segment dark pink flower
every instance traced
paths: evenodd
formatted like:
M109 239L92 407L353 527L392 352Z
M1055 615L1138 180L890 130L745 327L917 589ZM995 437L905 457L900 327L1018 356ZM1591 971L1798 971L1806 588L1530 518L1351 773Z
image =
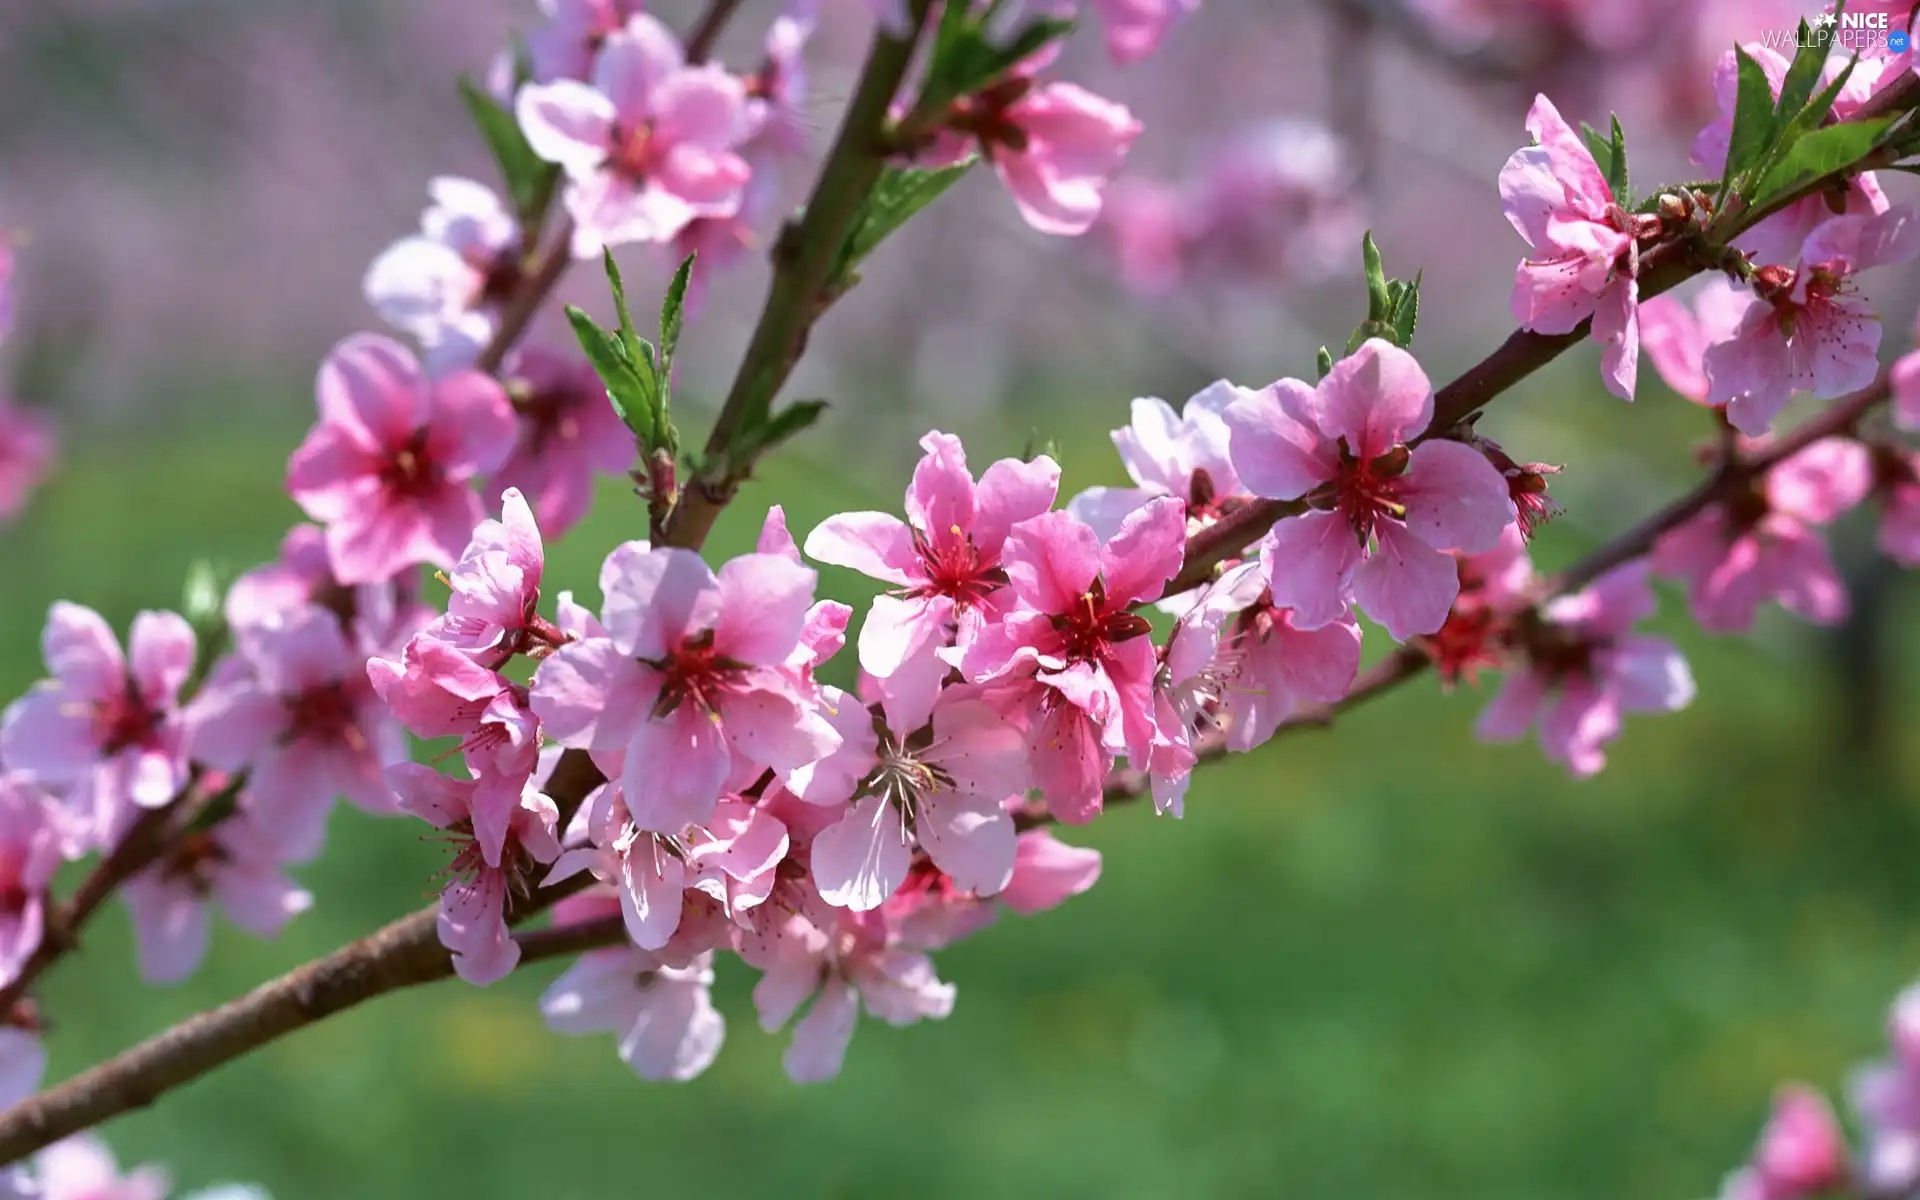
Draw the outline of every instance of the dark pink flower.
M333 801L342 795L366 811L384 815L395 810L382 771L406 757L405 739L367 680L366 655L349 644L334 613L315 605L302 605L273 620L234 628L235 655L222 661L186 711L188 744L194 759L223 770L249 772L243 804L288 859L300 860L317 853Z
M1605 767L1604 745L1618 736L1624 712L1675 712L1689 705L1697 690L1686 661L1672 645L1661 639L1631 633L1634 626L1653 613L1658 605L1647 581L1646 563L1634 562L1606 574L1583 592L1552 601L1544 610L1542 619L1526 631L1525 664L1515 666L1476 724L1476 736L1485 741L1517 740L1536 724L1545 757L1583 778Z
M514 420L506 395L491 377L467 369L428 381L413 356L396 341L363 333L340 342L320 368L317 387L320 421L289 461L286 487L308 516L326 525L326 544L334 577L347 584L380 582L419 562L451 568L484 513L468 481L499 468L513 444Z
M1001 555L1014 524L1049 511L1057 493L1059 466L1043 455L1028 463L1006 458L989 465L975 484L960 439L935 431L920 440L925 451L904 500L908 521L880 512L845 513L828 519L808 534L805 553L818 561L849 568L893 585L895 590L874 600L862 627L858 649L862 669L889 682L890 722L899 727L916 728L925 721L948 666L938 652L951 645L963 653L982 628L998 619L1009 601Z
M576 257L594 257L605 247L637 241L668 242L696 217L724 217L738 210L751 169L737 151L751 133L745 84L716 64L688 65L677 37L654 17L640 13L602 42L589 84L566 78L522 87L516 99L517 118L534 151L566 172L565 205L574 222L573 251Z
M1648 218L1628 214L1618 203L1581 136L1566 123L1550 100L1543 95L1536 97L1526 125L1536 144L1515 152L1500 172L1500 190L1508 220L1534 251L1518 268L1511 300L1513 315L1528 330L1546 334L1568 333L1591 316L1594 339L1603 343L1603 375L1608 387L1625 400L1634 398L1638 351L1638 233Z
M449 869L449 879L441 894L438 927L441 944L453 951L455 972L465 981L482 987L508 975L519 961L520 950L507 928L506 915L510 892L533 863L552 863L561 852L556 835L558 812L552 800L529 786L509 820L503 847L497 859L491 862L475 837L472 802L477 784L448 777L420 764L404 763L389 769L388 780L404 809L450 834L458 849Z
M1843 621L1851 609L1845 587L1817 529L1859 504L1872 488L1874 466L1865 447L1847 438L1822 439L1780 464L1729 501L1712 506L1659 540L1649 560L1656 571L1688 581L1693 615L1708 632L1741 632L1751 627L1758 605L1767 599L1816 624L1831 625Z
M1702 358L1712 404L1725 406L1729 423L1748 436L1763 435L1796 389L1830 400L1868 386L1877 377L1881 325L1869 305L1858 296L1851 277L1871 267L1907 261L1920 252L1920 224L1910 206L1902 205L1876 215L1833 217L1807 237L1795 269L1765 268L1755 274L1754 287L1731 337L1707 347Z
M174 799L186 784L188 768L177 696L193 668L197 643L190 625L175 613L142 611L133 621L126 658L108 624L94 610L60 601L51 607L42 640L44 658L51 676L7 708L0 720L0 755L11 770L61 793L96 845L110 845L136 808L159 808Z
M1843 1134L1828 1102L1818 1092L1803 1086L1791 1085L1780 1090L1751 1164L1727 1180L1720 1200L1805 1200L1830 1194L1848 1184L1848 1152Z
M1100 809L1100 786L1088 787L1088 766L1101 755L1090 753L1089 736L1107 753L1124 750L1135 765L1148 765L1156 735L1154 683L1157 663L1148 621L1131 611L1133 605L1156 600L1183 563L1185 548L1184 505L1161 496L1130 515L1114 538L1102 544L1092 530L1066 513L1049 513L1018 524L1008 539L1005 559L1013 600L1010 611L965 649L961 670L970 681L1025 683L1015 720L1032 730L1032 768L1052 810L1064 820L1085 821Z
M234 924L261 938L274 938L291 918L311 907L312 896L287 878L278 837L262 831L250 814L243 812L210 829L174 840L161 860L127 881L122 890L132 917L142 977L150 983L167 984L186 979L204 959L210 932L209 902L217 903Z
M1343 618L1354 601L1398 640L1439 630L1459 589L1452 550L1474 553L1491 549L1517 514L1506 481L1481 452L1459 442L1436 438L1407 449L1433 418L1433 392L1414 356L1382 339L1371 339L1340 363L1314 389L1296 379L1283 379L1227 409L1232 456L1243 484L1255 494L1280 499L1306 498L1311 512L1279 521L1261 543L1261 557L1275 605L1291 609L1294 628L1315 629Z
M502 496L503 519L482 521L447 580L450 590L447 613L427 628L426 635L490 668L497 668L522 652L545 653L564 639L564 635L536 613L544 569L544 549L539 529L520 491L509 488Z
M839 738L814 708L809 685L786 666L799 644L811 605L816 573L777 555L753 554L733 559L717 575L693 552L630 541L609 554L601 573L605 635L572 641L543 662L532 686L532 705L550 735L563 744L601 751L626 750L623 792L634 819L641 829L667 834L707 822L735 766L791 770L833 751Z

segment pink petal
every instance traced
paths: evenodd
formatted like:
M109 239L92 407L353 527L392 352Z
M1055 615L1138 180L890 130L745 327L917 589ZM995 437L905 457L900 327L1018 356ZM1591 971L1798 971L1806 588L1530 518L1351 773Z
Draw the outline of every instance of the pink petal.
M1322 433L1329 439L1345 438L1350 452L1363 460L1377 457L1425 430L1433 415L1433 394L1429 379L1411 354L1379 338L1372 338L1336 365L1315 391L1312 410Z
M1272 590L1272 601L1277 607L1292 608L1295 628L1315 629L1346 617L1351 603L1350 582L1366 556L1350 524L1336 512L1310 512L1301 516L1283 519L1272 528L1260 544L1261 561Z
M645 542L630 542L616 548L605 560L599 581L604 599L602 616L611 639L622 652L636 659L657 660L678 649L683 640L716 626L722 616L722 595L717 579L698 554L679 548L649 548Z
M999 895L1000 901L1013 911L1028 915L1054 907L1069 897L1085 892L1098 880L1101 868L1100 851L1070 845L1060 842L1044 829L1035 829L1019 835L1012 877Z
M1008 538L1002 558L1013 589L1023 603L1042 613L1068 612L1089 590L1101 571L1103 558L1098 540L1092 531L1064 512L1051 512L1016 525Z
M1506 481L1481 452L1463 443L1437 438L1414 448L1397 494L1406 509L1406 530L1434 549L1453 549L1472 554L1490 551L1500 542L1501 532L1517 518Z
M732 764L732 756L721 727L693 703L682 703L673 713L639 723L629 744L622 785L633 820L641 829L676 835L689 824L702 824L710 817Z
M1403 641L1412 636L1437 632L1445 622L1459 589L1457 563L1448 555L1432 548L1395 522L1383 522L1375 528L1376 550L1354 575L1353 588L1357 605L1369 616L1383 625L1394 640Z
M811 859L815 881L821 897L830 904L857 912L875 910L905 882L912 857L905 822L896 810L881 797L869 796L856 803L841 820L814 837Z
M1295 499L1334 476L1338 468L1337 452L1331 441L1321 435L1314 418L1316 394L1300 380L1282 379L1259 392L1236 400L1224 413L1233 465L1242 484L1255 494L1278 499Z
M1013 458L996 460L982 474L973 492L973 515L970 531L974 545L984 555L997 555L1014 525L1050 510L1057 495L1061 467L1050 458L1041 454L1028 463Z
M796 647L814 597L817 574L811 569L775 555L750 554L725 562L718 575L719 609L715 629L715 649L720 655L754 665L771 666L783 663Z
M908 526L897 517L881 512L841 513L824 521L808 535L804 549L807 556L823 563L853 569L873 578L899 585L911 583L909 568L918 564Z
M837 979L829 979L805 1016L796 1027L782 1063L787 1073L795 1083L823 1082L838 1075L858 1017L857 996L851 986Z
M1126 519L1117 535L1102 548L1101 555L1108 603L1115 605L1158 600L1168 582L1180 571L1185 556L1186 518L1184 501L1171 497L1159 497Z
M550 83L524 85L517 95L515 105L517 121L535 154L562 167L570 177L580 178L595 170L607 157L617 113L612 100L581 81L561 80Z
M916 816L915 831L922 846L944 873L953 878L956 887L984 897L999 892L1011 878L1016 850L1016 833L1012 819L1001 803L1005 797L987 798L951 791L923 796Z

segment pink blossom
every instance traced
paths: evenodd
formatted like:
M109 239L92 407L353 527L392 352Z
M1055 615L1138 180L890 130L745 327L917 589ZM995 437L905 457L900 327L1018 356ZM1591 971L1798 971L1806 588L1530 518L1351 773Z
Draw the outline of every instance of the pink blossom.
M56 1143L39 1152L33 1159L37 1190L28 1194L40 1200L164 1200L171 1187L166 1173L157 1167L143 1166L123 1177L110 1151L102 1142L88 1134L79 1134Z
M806 537L805 552L815 560L852 569L893 585L897 590L874 599L860 633L859 656L862 669L888 682L889 719L896 726L913 728L924 722L947 667L937 652L952 645L963 653L984 627L998 619L1008 604L1002 556L1010 530L1019 522L1049 511L1056 496L1060 468L1044 455L1028 463L1006 458L990 465L975 484L959 439L936 431L920 440L925 451L904 500L909 523L880 512L845 513L828 519Z
M1641 346L1669 387L1695 403L1708 404L1709 387L1704 356L1709 347L1732 339L1746 311L1751 294L1738 289L1724 275L1710 277L1695 297L1691 307L1669 293L1645 301L1640 308Z
M789 789L811 803L833 806L840 818L814 838L811 862L818 891L828 903L858 912L878 908L906 881L916 842L958 889L983 896L998 892L1010 879L1015 853L1015 829L1004 802L1023 793L1028 783L1026 738L986 703L948 691L932 710L932 740L922 747L909 729L876 731L867 710L851 696L828 697L843 741L835 755L787 777Z
M545 882L554 883L585 869L616 890L629 937L643 950L665 952L694 940L682 922L691 902L704 897L726 921L744 920L747 912L767 901L777 881L776 870L790 850L786 824L766 809L743 797L730 795L717 802L710 820L663 836L635 825L619 783L611 783L596 791L587 801L587 832L592 846L569 848L556 863Z
M1876 497L1882 511L1877 543L1881 551L1903 567L1920 567L1920 453L1909 452L1894 446L1877 445L1870 448L1873 457Z
M10 520L20 512L32 491L40 484L51 468L55 453L55 444L51 424L35 412L0 399L0 521Z
M318 851L333 800L343 794L355 805L378 815L395 811L382 771L407 757L404 737L366 679L366 654L349 645L333 612L311 604L287 610L274 619L233 629L236 654L218 665L186 711L187 743L194 759L222 770L249 772L244 804L287 859L305 859Z
M468 481L499 468L510 450L514 429L512 412L504 392L492 378L467 369L428 381L413 356L396 341L363 333L338 344L321 367L316 388L321 420L288 462L287 490L310 518L326 524L326 543L333 575L347 584L379 582L419 562L450 568L484 512Z
M1850 1084L1852 1102L1867 1130L1861 1161L1862 1182L1873 1195L1897 1196L1909 1192L1920 1180L1920 986L1910 986L1897 997L1889 1015L1889 1034L1894 1053L1891 1060L1869 1066L1856 1073Z
M1499 185L1507 218L1535 253L1519 265L1512 296L1512 314L1526 329L1545 334L1567 334L1591 316L1594 337L1603 343L1603 376L1609 388L1625 400L1634 396L1638 351L1638 228L1641 221L1621 208L1580 135L1567 124L1549 99L1537 96L1526 123L1537 144L1516 151L1501 170Z
M810 93L804 51L818 24L818 0L788 0L769 27L765 41L765 56L761 70L747 80L749 125L754 131L752 141L777 155L794 155L806 150L809 121L805 108ZM755 170L756 178L767 172Z
M1254 600L1240 607L1221 636L1219 653L1210 667L1213 699L1227 727L1227 747L1236 752L1252 751L1271 737L1280 724L1302 704L1331 703L1345 695L1357 674L1361 645L1361 629L1350 616L1310 629L1298 628L1291 610L1274 605L1271 589L1260 587ZM1256 586L1264 581L1252 563L1239 570L1253 569Z
M338 582L332 573L323 529L303 523L292 528L282 541L279 560L243 573L229 588L223 614L233 629L285 620L290 611L312 604L328 609L340 620L357 654L396 651L434 616L418 603L416 581L404 574L389 580L349 586Z
M474 834L489 865L498 865L509 823L522 805L522 794L537 765L540 737L525 689L431 636L422 635L409 644L400 661L373 657L365 666L372 688L403 725L422 738L460 737L467 766L478 786L470 802Z
M1187 275L1190 247L1197 239L1199 224L1195 217L1194 205L1183 188L1173 183L1144 179L1130 174L1115 180L1104 196L1100 229L1112 252L1122 281L1136 292L1151 296L1163 296L1179 287Z
M1016 525L1008 540L1005 558L1014 604L999 624L983 631L964 653L960 669L970 681L1027 680L1019 721L1032 729L1032 769L1051 809L1065 821L1089 820L1102 805L1098 780L1089 789L1089 732L1097 731L1100 747L1108 752L1124 749L1133 764L1148 765L1156 735L1154 683L1157 664L1148 622L1130 610L1133 605L1158 599L1183 562L1185 547L1183 504L1170 497L1158 497L1128 517L1115 537L1102 544L1093 531L1066 513L1048 513Z
M1254 393L1220 379L1189 399L1180 414L1157 396L1133 400L1131 424L1110 434L1135 488L1092 487L1073 498L1067 510L1105 539L1115 534L1124 518L1156 496L1171 495L1185 504L1189 532L1210 523L1219 516L1221 502L1243 493L1229 454L1229 428L1223 416L1231 403Z
M1526 662L1511 669L1500 691L1480 715L1475 734L1484 742L1519 739L1536 723L1545 757L1584 778L1605 767L1604 745L1618 736L1624 712L1676 712L1691 703L1696 687L1684 658L1665 640L1632 634L1633 627L1658 607L1641 561L1611 570L1583 592L1554 600L1545 607L1542 621L1526 646Z
M869 1013L899 1027L925 1019L944 1019L951 1011L955 989L939 980L925 954L898 948L880 913L845 914L826 931L795 915L762 936L742 943L741 956L764 973L752 993L763 1030L778 1031L806 1004L808 1010L795 1026L784 1064L788 1076L798 1083L820 1082L838 1075L862 1003Z
M108 624L94 610L62 601L52 605L42 639L43 657L51 675L0 714L0 756L12 771L63 794L71 811L85 824L95 844L108 845L131 817L132 808L156 808L171 802L186 784L188 768L177 695L193 668L197 644L190 625L175 613L149 611L138 614L132 624L126 658Z
M593 257L604 247L639 241L668 242L696 217L725 217L737 211L751 170L736 151L752 132L744 83L714 64L688 65L675 35L654 17L642 13L605 38L594 66L591 85L570 79L526 85L516 97L518 120L536 154L561 166L568 178L563 202L574 221L573 250L576 257Z
M390 768L387 777L404 810L451 834L458 849L449 869L449 879L441 894L438 927L441 944L454 953L453 966L462 980L482 987L508 975L519 961L520 950L507 928L506 915L510 891L524 878L523 871L534 863L551 863L561 854L556 836L558 810L551 799L529 786L509 820L503 847L496 861L490 861L475 836L473 802L477 784L449 777L420 764L406 763Z
M157 863L127 881L121 890L133 919L142 977L150 983L168 984L184 980L198 967L207 950L210 927L209 901L217 902L232 923L262 938L274 938L291 918L311 907L312 896L286 877L277 839L262 830L250 815L244 812L208 830L180 837Z
M783 668L798 646L812 602L816 573L777 555L755 554L732 559L716 574L693 552L630 541L608 555L600 575L606 636L582 638L560 649L543 663L533 683L532 704L551 736L568 746L627 752L623 788L627 805L640 829L669 834L708 821L730 773L739 765L790 770L832 752L839 738L814 708L805 683Z
M502 496L503 518L480 522L447 581L451 592L447 613L429 626L428 635L489 668L498 668L518 653L548 650L564 637L536 613L544 568L544 548L540 531L521 492L510 488Z
M400 239L381 253L369 267L362 286L367 300L385 321L420 341L429 361L439 367L470 364L491 339L498 324L500 306L520 284L523 241L517 222L501 200L486 186L465 178L441 175L428 183L432 203L423 215L420 234Z
M645 9L641 0L539 0L543 21L527 32L526 42L532 81L542 84L561 79L584 80L591 78L596 56L608 38Z
M1732 499L1712 506L1659 540L1650 559L1655 571L1689 581L1691 610L1703 629L1713 632L1741 632L1751 627L1758 605L1768 598L1815 624L1830 625L1845 621L1850 609L1847 593L1817 529L1862 502L1873 484L1873 463L1864 446L1845 438L1822 439L1780 464Z
M1274 605L1291 609L1294 628L1316 629L1344 618L1353 600L1398 640L1439 630L1459 588L1449 548L1474 553L1490 549L1517 514L1506 482L1481 453L1458 442L1436 438L1407 449L1433 418L1433 394L1426 375L1410 354L1380 339L1372 339L1337 365L1316 388L1285 378L1227 408L1232 457L1243 484L1258 495L1282 499L1306 498L1311 512L1277 522L1260 546Z
M64 837L54 799L17 773L0 774L0 986L11 985L40 944L44 932L47 889L62 860Z
M1123 164L1129 148L1143 127L1125 107L1068 82L1037 84L1028 76L1016 74L1001 84L957 103L951 127L975 139L1029 225L1042 233L1071 236L1086 232L1100 215L1103 190Z
M1165 644L1160 648L1154 684L1154 730L1147 766L1156 813L1184 816L1184 796L1199 756L1193 740L1201 729L1214 726L1221 718L1220 703L1223 686L1219 652L1223 625L1260 596L1265 587L1255 564L1244 562L1196 593L1192 603L1181 613Z
M1703 358L1711 403L1725 405L1729 422L1749 436L1764 434L1796 388L1833 399L1867 386L1876 378L1881 330L1877 318L1852 287L1851 276L1870 267L1906 261L1920 253L1920 223L1909 206L1903 205L1873 216L1840 216L1823 223L1806 239L1796 270L1763 269L1755 275L1756 294L1752 295L1731 338L1708 347Z
M1809 1200L1845 1186L1848 1181L1848 1157L1844 1137L1830 1106L1821 1094L1800 1085L1781 1089L1751 1165L1728 1180L1722 1191L1722 1200Z
M597 475L624 473L637 459L636 441L610 405L605 387L585 360L536 345L518 349L507 361L501 375L517 421L513 449L482 490L489 496L516 488L529 500L540 527L557 539L579 522L590 508Z
M1060 842L1044 829L1033 829L1019 835L1012 878L998 896L1000 901L1015 912L1029 915L1055 907L1068 898L1088 891L1100 877L1101 852Z
M1513 631L1515 619L1534 604L1539 583L1528 555L1527 540L1519 524L1503 531L1501 542L1492 550L1477 555L1457 555L1460 592L1442 630L1418 643L1437 669L1444 689L1450 689L1462 681L1476 683L1479 670L1503 665L1507 657L1506 641Z
M1104 28L1107 49L1115 62L1124 65L1136 63L1153 52L1174 22L1199 8L1199 0L1091 0Z
M714 977L711 952L682 965L667 964L658 954L629 947L588 952L549 986L541 999L541 1009L549 1027L560 1033L575 1035L608 1032L617 1034L619 1056L643 1079L685 1081L700 1075L715 1060L724 1039L725 1020L712 1004L710 990Z

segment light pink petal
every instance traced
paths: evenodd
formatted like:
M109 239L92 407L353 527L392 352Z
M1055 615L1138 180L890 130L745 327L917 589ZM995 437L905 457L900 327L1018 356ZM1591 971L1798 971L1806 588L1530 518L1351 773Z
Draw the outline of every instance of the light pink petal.
M454 952L453 965L460 978L476 986L486 986L508 975L519 962L520 948L510 935L503 916L506 892L503 872L484 868L471 884L452 884L441 894L438 927L441 943Z
M1272 528L1260 544L1260 554L1276 606L1292 609L1295 628L1316 629L1346 617L1351 601L1351 580L1366 557L1352 526L1336 512L1310 512L1302 516L1283 519Z
M633 820L643 830L676 835L689 824L702 824L710 817L733 760L722 727L693 703L683 703L669 715L640 722L628 747L622 785Z
M720 590L716 577L696 553L678 548L649 548L645 543L631 542L616 548L604 562L600 579L603 601L602 616L611 639L625 653L637 659L657 660L678 649L683 640L716 626L722 615Z
M1035 829L1019 835L1011 879L999 894L1000 901L1016 912L1029 915L1056 906L1069 897L1085 892L1099 879L1102 855L1096 850L1072 846L1058 841L1044 829Z
M651 837L640 836L620 861L620 899L625 928L635 943L643 949L656 950L666 946L679 926L682 918L686 880L680 860L667 852Z
M316 398L322 424L334 427L362 449L371 450L399 445L426 422L426 385L415 357L399 342L378 334L356 334L338 343L321 366L316 381Z
M619 1055L642 1079L684 1081L698 1076L715 1060L724 1040L725 1020L711 1002L706 984L695 979L677 978L678 972L667 970L648 987L648 1000L619 1043Z
M874 598L861 628L858 649L861 666L877 678L891 678L906 662L932 657L922 652L946 643L951 601L943 597L899 597L883 594Z
M1170 497L1158 498L1127 518L1118 534L1102 548L1107 599L1110 604L1139 603L1159 599L1169 581L1180 571L1185 555L1186 518L1184 501Z
M1660 295L1638 306L1641 344L1659 374L1674 391L1696 402L1703 402L1707 394L1707 383L1702 357L1706 347L1706 337L1692 311L1672 295Z
M133 920L141 974L149 983L164 984L176 983L190 976L204 958L209 941L210 919L204 902L187 886L163 881L150 874L128 883L125 894Z
M814 838L811 862L819 895L830 904L857 912L873 910L886 901L905 881L911 861L910 842L903 817L881 797L870 796L857 802L838 823L824 830Z
M61 785L77 781L93 768L99 757L90 706L53 681L44 681L7 707L0 719L0 754L9 768L43 782Z
M984 897L1004 889L1013 872L1016 844L1014 822L1001 803L1005 797L986 798L950 791L922 797L914 825L919 841L941 871L953 878L956 887Z
M1527 130L1549 157L1552 173L1565 187L1569 202L1581 208L1586 216L1597 217L1613 198L1609 187L1581 136L1569 125L1546 95L1537 95L1526 121Z
M1427 376L1410 353L1380 338L1372 338L1336 365L1315 391L1313 411L1321 431L1329 439L1345 438L1349 451L1358 458L1373 459L1426 430L1433 413L1433 392Z
M1552 161L1546 148L1531 145L1514 152L1499 172L1498 183L1505 216L1530 247L1538 247L1549 241L1549 219L1566 204L1566 189L1554 172Z
M518 124L536 155L559 166L575 179L593 172L607 157L617 113L612 100L581 81L561 80L550 83L523 85L516 98L515 109Z
M494 378L476 370L459 370L436 379L432 386L432 410L428 428L428 451L452 480L463 481L498 470L513 450L518 424L506 392ZM458 545L464 546L478 520L474 520L462 533Z
M768 690L755 690L726 697L720 704L720 721L728 741L740 760L777 771L791 770L827 756L840 746L840 737L822 715L790 696Z
M1457 565L1453 557L1433 549L1395 522L1384 522L1376 527L1377 548L1354 575L1354 597L1361 610L1384 626L1395 641L1403 641L1412 636L1437 632L1444 623L1459 590Z
M1004 549L1004 565L1015 593L1027 606L1044 613L1067 613L1091 588L1102 567L1101 547L1093 531L1064 512L1051 512L1014 526Z
M50 675L64 684L74 696L90 699L116 694L124 685L126 668L117 638L102 617L92 609L65 601L57 601L50 608L41 641L43 658Z
M853 987L837 978L830 978L804 1017L796 1027L782 1063L787 1073L795 1083L815 1083L831 1079L839 1073L858 1015L858 1003Z
M750 554L727 561L718 573L719 610L715 631L715 650L723 656L754 665L771 666L783 663L796 647L813 600L817 575L813 570L776 555Z
M739 143L747 131L746 94L743 82L715 63L679 71L667 78L652 96L656 120L654 136L676 143L687 143L711 150L725 150Z
M1057 494L1061 467L1048 456L1039 455L1029 462L1012 459L995 460L982 474L973 492L973 517L970 532L975 547L983 554L997 554L1014 525L1051 510Z
M235 771L246 768L262 750L284 730L289 717L281 700L262 691L251 679L242 678L220 686L207 686L196 696L185 712L185 732L187 749L194 759L222 770Z
M1593 316L1592 335L1602 346L1602 375L1609 389L1622 399L1631 401L1635 395L1640 338L1638 311L1638 280L1629 275L1621 275L1599 297Z
M1689 665L1677 649L1664 639L1635 636L1620 639L1605 656L1605 665L1621 706L1626 711L1653 712L1674 712L1685 708L1692 702L1697 690Z
M853 512L827 518L808 535L804 549L807 556L817 561L858 571L873 578L900 585L911 583L908 568L918 563L908 526L897 517L881 512Z
M1321 435L1314 421L1315 392L1299 380L1283 379L1258 392L1234 401L1224 413L1233 465L1242 484L1256 495L1279 499L1296 499L1334 476L1338 466L1338 453L1332 442Z
M619 749L628 743L659 695L659 676L636 662L607 638L588 637L568 644L541 663L531 690L531 708L544 724L546 734L565 745L600 750Z
M1397 496L1406 509L1405 528L1434 549L1453 549L1474 555L1491 550L1500 542L1501 532L1517 518L1506 481L1481 452L1463 443L1437 438L1414 448Z
M655 99L660 88L683 68L684 54L676 35L656 18L643 12L606 38L596 59L593 78L594 88L610 99L619 121L633 128L656 113Z
M976 506L975 487L960 438L934 430L922 438L923 456L917 465L905 498L905 509L912 523L938 544L962 537L972 526Z
M1493 700L1482 711L1475 725L1475 736L1481 740L1494 742L1515 740L1524 736L1534 723L1547 696L1547 685L1543 677L1529 668L1516 668L1508 672Z
M1030 765L1034 782L1049 810L1061 821L1071 824L1086 824L1102 810L1107 757L1101 746L1097 727L1075 706L1061 704L1048 710L1033 732Z

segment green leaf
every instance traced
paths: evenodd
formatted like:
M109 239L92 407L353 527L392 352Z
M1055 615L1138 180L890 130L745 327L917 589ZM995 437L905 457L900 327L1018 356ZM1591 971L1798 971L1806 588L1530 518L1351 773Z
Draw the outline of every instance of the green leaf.
M654 371L655 359L652 346L639 337L632 321L624 290L623 280L610 249L603 248L603 266L609 281L618 320L618 346L628 361L650 374Z
M1417 325L1420 301L1419 295L1424 272L1422 270L1411 283L1396 282L1399 286L1390 318L1397 335L1397 344L1403 348L1410 348Z
M837 291L851 286L853 270L884 240L956 183L973 164L969 162L934 169L887 167L856 214L832 275Z
M750 460L774 448L815 424L829 406L825 399L806 399L796 401L770 416L743 436L746 445L744 457Z
M660 443L650 364L644 371L629 357L619 337L602 329L580 307L568 305L565 311L585 354L605 387L614 410L645 448L652 449Z
M1821 126L1826 120L1838 96L1849 81L1857 63L1857 59L1847 64L1821 93L1805 104L1795 116L1782 127L1771 157L1767 161L1768 169L1789 152L1794 144L1808 132Z
M1723 193L1728 192L1747 169L1755 164L1772 143L1777 129L1771 86L1762 65L1743 49L1736 47L1738 71L1738 90L1726 164L1721 185Z
M1889 117L1868 121L1837 124L1810 131L1795 141L1780 160L1767 171L1759 186L1753 190L1753 205L1763 206L1815 179L1838 172L1857 162L1873 150L1879 138L1895 118Z
M1630 186L1627 149L1623 130L1616 114L1610 114L1611 123L1610 162L1604 171L1616 202L1624 205L1629 204Z
M681 263L670 284L663 302L660 321L659 364L663 375L669 373L679 337L683 329L685 300L696 255L691 253Z
M1602 176L1611 182L1614 166L1614 151L1612 141L1583 121L1580 126L1582 137Z
M1368 322L1375 322L1387 320L1391 310L1391 299L1384 273L1382 258L1369 230L1363 236L1363 264L1368 296Z
M459 81L461 95L500 171L510 202L523 225L531 229L537 225L549 202L559 175L559 168L535 154L510 111L468 77L462 76Z
M1316 357L1316 367L1318 379L1324 380L1334 367L1335 361L1331 352L1327 347L1321 346Z
M1783 126L1799 115L1811 96L1829 53L1830 43L1822 42L1816 45L1807 22L1802 18L1798 31L1798 49L1785 76L1780 96L1775 109L1776 121ZM1823 120L1826 114L1822 112L1815 121Z

